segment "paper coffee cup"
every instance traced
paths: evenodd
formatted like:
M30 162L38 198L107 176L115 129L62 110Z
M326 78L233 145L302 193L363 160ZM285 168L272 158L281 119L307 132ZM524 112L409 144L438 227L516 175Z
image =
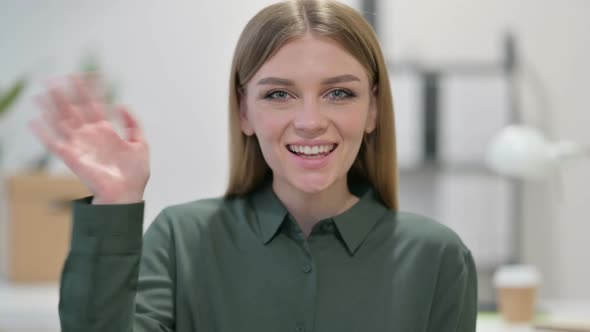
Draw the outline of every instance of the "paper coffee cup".
M541 281L540 275L538 271L535 267L527 265L507 265L499 268L494 275L494 285L496 289L499 311L506 322L529 322L533 320L535 311L537 295L537 291Z

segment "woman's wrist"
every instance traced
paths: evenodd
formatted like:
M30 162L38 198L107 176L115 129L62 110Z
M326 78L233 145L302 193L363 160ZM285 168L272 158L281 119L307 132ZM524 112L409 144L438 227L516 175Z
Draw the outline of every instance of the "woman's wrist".
M130 204L139 203L143 201L143 194L139 194L137 195L130 195L123 197L117 197L109 198L97 196L94 196L91 204L96 205L102 205L125 204Z

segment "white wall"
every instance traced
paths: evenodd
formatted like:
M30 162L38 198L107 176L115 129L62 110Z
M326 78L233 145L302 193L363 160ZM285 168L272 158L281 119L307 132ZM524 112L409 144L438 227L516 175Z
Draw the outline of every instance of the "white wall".
M520 83L521 107L527 123L541 127L554 137L571 139L590 145L590 107L587 100L590 65L590 2L585 0L477 0L452 0L444 1L422 0L381 1L380 13L383 41L387 54L392 58L400 61L419 58L427 64L433 65L464 60L497 61L501 56L501 34L508 29L514 31L517 36L525 69ZM529 184L525 187L524 236L523 248L525 261L540 266L546 281L541 292L545 297L590 298L590 246L588 239L590 228L588 213L588 189L590 185L590 162L586 160L566 167L563 172L561 185L558 178L550 178L547 183ZM550 116L543 115L549 109Z

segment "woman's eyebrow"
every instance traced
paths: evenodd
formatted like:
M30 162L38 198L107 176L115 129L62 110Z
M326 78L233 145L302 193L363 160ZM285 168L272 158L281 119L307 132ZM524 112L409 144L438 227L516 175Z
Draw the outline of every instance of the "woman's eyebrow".
M359 78L353 75L349 74L344 74L346 75L341 75L329 78L326 79L321 82L325 85L330 84L346 82L357 81L361 82Z
M275 77L267 77L258 81L257 85L276 85L293 86L294 82L292 80Z
M276 85L291 86L295 85L294 81L287 79L275 77L267 77L258 81L257 85ZM356 81L361 82L359 78L353 75L349 74L344 74L346 75L341 75L324 79L321 83L323 85L338 83Z

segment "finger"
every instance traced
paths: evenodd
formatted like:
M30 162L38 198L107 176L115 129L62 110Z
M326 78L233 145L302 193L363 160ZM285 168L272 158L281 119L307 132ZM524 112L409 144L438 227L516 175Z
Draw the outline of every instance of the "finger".
M34 98L35 102L39 107L42 111L41 112L41 119L36 119L35 121L38 125L42 125L45 129L49 131L53 131L54 124L56 121L53 116L55 112L53 104L49 100L46 95L39 95Z
M72 133L73 129L69 127L67 119L62 119L56 115L56 111L52 110L46 110L41 113L41 116L47 126L53 133L53 135L60 139L64 140L68 140L72 137Z
M56 154L59 155L63 154L64 147L63 143L56 137L51 132L40 120L36 119L29 122L29 127L47 148L47 149Z
M52 123L62 118L63 114L57 109L56 104L52 96L52 92L48 91L46 94L35 97L35 101L39 107L43 110L43 112L51 115L51 117L44 117L48 120L50 119Z
M79 106L85 118L89 122L96 122L106 120L106 116L100 100L97 99L93 94L87 83L82 79L78 76L73 76L72 80L74 83L75 93L79 102Z
M45 125L53 129L54 125L57 121L56 111L54 106L50 99L46 96L38 96L35 100L38 105L42 109L41 116Z
M87 84L87 82L78 75L71 75L71 79L74 89L76 103L82 105L86 105L94 103L96 98L91 92Z
M144 137L143 132L136 117L124 106L117 106L117 110L122 116L127 133L128 140L134 142L143 141Z
M51 152L60 158L69 167L74 170L76 163L76 157L73 149L70 148L62 141L53 136L48 128L44 126L40 120L36 119L29 122L29 127L33 132L41 141L46 148Z
M48 111L53 111L53 107L52 103L50 103L46 95L38 95L34 97L34 101L41 110Z
M82 123L82 119L78 111L70 100L66 96L63 90L62 90L57 87L53 87L49 91L50 96L56 112L59 113L59 118L67 119L70 124L73 128L79 127Z

